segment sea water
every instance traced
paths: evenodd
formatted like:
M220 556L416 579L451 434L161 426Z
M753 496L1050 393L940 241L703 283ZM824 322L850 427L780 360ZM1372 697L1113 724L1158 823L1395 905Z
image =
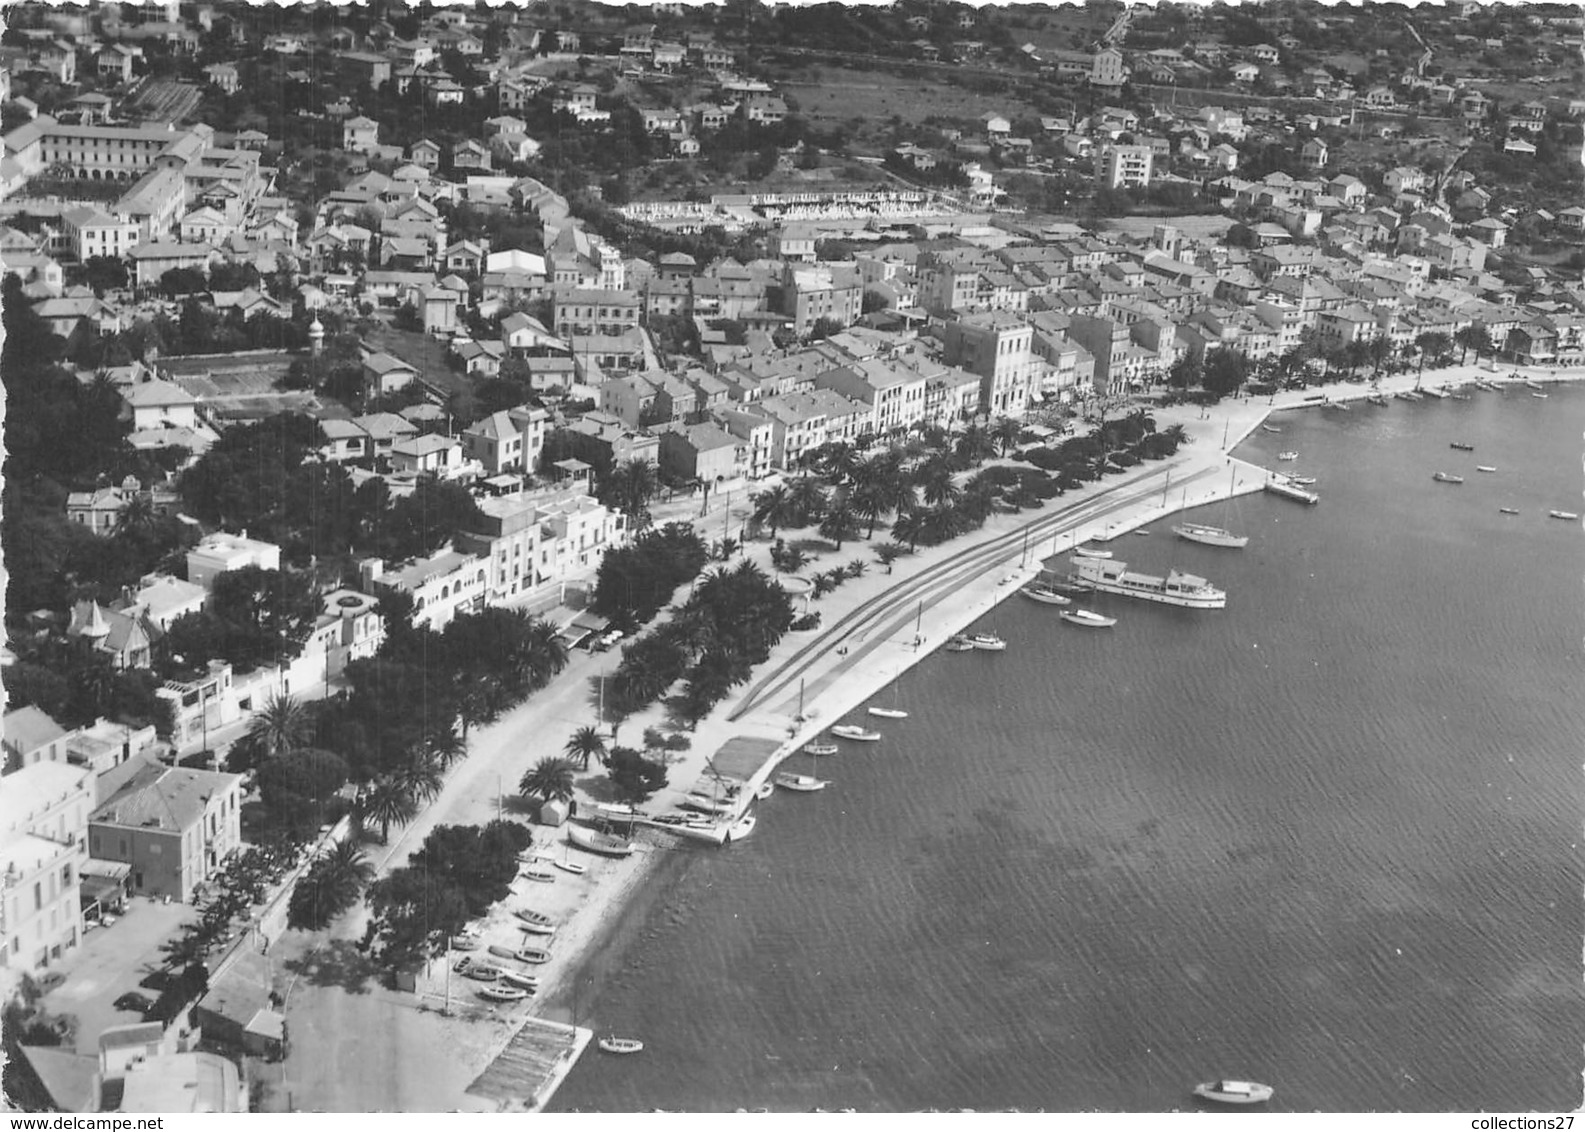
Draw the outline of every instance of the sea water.
M1112 630L1081 629L1016 596L979 623L1009 639L1006 653L936 654L901 678L906 720L882 722L885 740L819 760L827 791L767 799L754 837L724 851L677 852L586 988L580 1022L645 1040L640 1057L585 1056L554 1100L556 1110L930 1108L1158 1111L1190 1106L1193 1083L1227 1074L1275 1084L1274 1110L1572 1110L1580 1104L1585 1015L1581 992L1582 543L1580 526L1545 516L1580 506L1585 389L1556 388L1545 402L1517 390L1470 399L1278 415L1282 436L1255 432L1238 455L1319 479L1315 508L1261 494L1197 513L1252 537L1243 551L1177 541L1166 524L1112 548L1139 570L1197 572L1230 593L1226 611L1183 611L1105 595L1086 602L1119 620ZM1432 482L1436 469L1464 475L1463 486Z

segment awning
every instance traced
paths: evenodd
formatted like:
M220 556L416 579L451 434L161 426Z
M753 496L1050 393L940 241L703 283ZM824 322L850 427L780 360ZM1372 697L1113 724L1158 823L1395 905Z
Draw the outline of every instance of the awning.
M129 876L131 871L129 863L91 858L79 868L80 875L84 877L106 878L110 880L123 881Z

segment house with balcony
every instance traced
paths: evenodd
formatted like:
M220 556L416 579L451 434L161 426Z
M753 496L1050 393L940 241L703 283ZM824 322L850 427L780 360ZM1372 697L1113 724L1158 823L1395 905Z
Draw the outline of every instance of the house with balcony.
M477 555L448 547L426 557L388 568L381 559L368 559L359 563L361 590L372 593L389 590L406 594L413 599L413 625L441 630L459 614L480 612L487 604L489 566Z

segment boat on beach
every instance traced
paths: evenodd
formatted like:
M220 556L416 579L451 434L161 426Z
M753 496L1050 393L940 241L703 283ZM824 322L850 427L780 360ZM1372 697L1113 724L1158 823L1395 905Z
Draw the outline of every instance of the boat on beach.
M539 981L537 976L517 971L504 971L500 978L500 982L522 989L531 995L537 992L539 988Z
M1570 521L1578 519L1579 515L1573 512L1560 510L1550 510L1548 513L1551 518Z
M735 807L735 802L728 798L721 798L695 792L689 792L678 804L684 808L697 811L706 814L721 814L731 812Z
M1225 1104L1248 1105L1263 1103L1274 1094L1274 1087L1253 1082L1229 1079L1197 1084L1193 1090L1194 1095L1202 1099Z
M1494 466L1486 465L1477 465L1476 470L1483 473L1495 473L1498 469Z
M597 1045L604 1052L623 1055L634 1054L642 1051L644 1047L643 1042L637 1039L612 1036L606 1036L598 1039Z
M518 875L523 879L540 883L553 883L556 875L551 871L537 866L524 869Z
M1041 603L1060 606L1065 606L1071 604L1071 599L1065 595L1058 592L1050 586L1043 583L1034 583L1024 587L1020 591L1023 595Z
M1220 609L1226 606L1226 592L1214 587L1203 578L1172 569L1165 578L1130 572L1124 562L1079 562L1075 581L1099 592L1112 593L1185 608Z
M975 649L987 651L1004 651L1007 646L1005 640L996 635L987 633L972 634L968 639Z
M803 775L790 772L778 772L775 777L777 787L795 792L816 792L822 790L829 784L829 780L822 780L810 775Z
M1464 483L1464 477L1439 471L1433 473L1433 479L1438 482L1454 484L1460 484Z
M813 756L825 756L837 754L840 749L835 743L815 742L804 745L802 749L804 753Z
M482 982L495 982L503 972L500 967L490 964L475 961L466 956L454 966L454 970L465 977Z
M551 954L548 950L541 948L525 947L517 950L512 957L519 961L534 965L540 965L550 962Z
M867 742L878 742L882 737L880 733L857 725L844 724L831 727L831 733L836 737L852 741Z
M552 919L543 913L527 909L519 909L514 911L514 915L526 926L525 930L539 930L548 929L553 932L556 925Z
M1454 441L1449 443L1451 449L1465 451L1475 451L1475 446L1471 443L1459 441Z
M553 862L556 867L574 875L583 875L586 871L586 866L579 862L564 859Z
M635 850L631 840L611 834L602 833L576 826L569 826L567 832L568 841L574 846L598 854L616 857L624 857L629 855Z
M529 992L523 988L511 986L488 985L478 988L477 993L480 998L495 1002L510 1003L523 1001L529 996Z
M1060 615L1063 620L1079 626L1095 628L1110 627L1116 625L1116 618L1105 616L1086 609L1076 609L1078 610L1063 611Z

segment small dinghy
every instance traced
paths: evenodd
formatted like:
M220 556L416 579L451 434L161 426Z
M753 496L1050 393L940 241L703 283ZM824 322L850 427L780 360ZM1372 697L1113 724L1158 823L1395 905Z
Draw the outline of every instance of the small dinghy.
M599 1039L597 1044L603 1052L626 1055L641 1052L644 1047L643 1041L637 1039L612 1036L606 1036Z

